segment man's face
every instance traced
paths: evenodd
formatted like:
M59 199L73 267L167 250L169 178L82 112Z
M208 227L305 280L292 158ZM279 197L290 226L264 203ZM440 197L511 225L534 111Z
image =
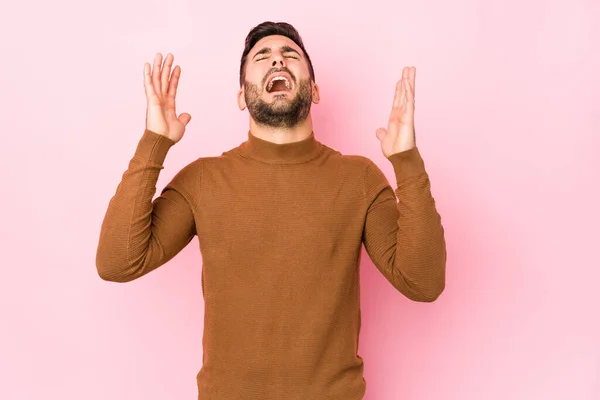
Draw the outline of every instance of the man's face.
M241 110L247 106L252 118L259 124L277 128L287 128L292 127L305 120L310 111L311 102L318 102L318 88L312 81L310 77L309 66L302 50L290 39L284 36L275 35L262 38L253 48L248 55L246 63L244 84L238 95Z

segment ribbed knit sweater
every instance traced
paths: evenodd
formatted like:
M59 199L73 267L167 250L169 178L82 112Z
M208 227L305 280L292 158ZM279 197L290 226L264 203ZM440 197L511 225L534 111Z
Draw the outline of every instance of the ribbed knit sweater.
M205 306L202 367L197 375L198 400L360 400L366 391L362 357L357 354L361 321L359 294L359 266L362 244L376 267L399 292L414 301L434 301L444 289L446 254L444 230L431 193L428 175L417 147L389 156L396 178L395 191L376 164L364 156L344 155L316 140L314 133L304 141L282 144L265 141L248 132L248 140L219 156L198 158L181 169L155 199L157 178L173 141L146 129L111 201L101 228L96 264L99 275L107 281L124 282L138 278L168 262L197 235L202 261L202 287Z

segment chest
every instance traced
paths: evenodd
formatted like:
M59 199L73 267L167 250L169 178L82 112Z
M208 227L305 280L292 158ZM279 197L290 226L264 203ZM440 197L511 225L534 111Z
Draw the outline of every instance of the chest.
M360 175L349 173L341 168L277 166L257 171L252 174L238 174L234 171L220 171L204 177L198 210L197 230L201 247L205 247L203 254L215 246L226 247L230 256L251 251L269 246L291 252L297 252L299 248L330 251L341 243L360 242L366 209L363 196L363 183Z

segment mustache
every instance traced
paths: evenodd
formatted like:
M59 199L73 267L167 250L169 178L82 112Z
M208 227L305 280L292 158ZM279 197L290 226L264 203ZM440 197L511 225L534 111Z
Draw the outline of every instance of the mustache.
M262 81L262 86L264 87L269 77L270 76L275 73L280 72L284 72L290 75L291 78L294 84L298 83L294 75L288 68L284 67L282 68L271 68L266 74Z

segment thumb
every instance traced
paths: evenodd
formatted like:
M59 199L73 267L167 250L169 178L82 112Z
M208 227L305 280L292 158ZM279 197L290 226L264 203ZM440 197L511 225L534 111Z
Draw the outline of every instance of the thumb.
M191 115L187 113L181 113L178 118L180 122L182 122L184 125L185 126L189 123L191 119Z
M376 132L376 136L380 141L384 138L387 133L387 130L383 128L378 128Z

